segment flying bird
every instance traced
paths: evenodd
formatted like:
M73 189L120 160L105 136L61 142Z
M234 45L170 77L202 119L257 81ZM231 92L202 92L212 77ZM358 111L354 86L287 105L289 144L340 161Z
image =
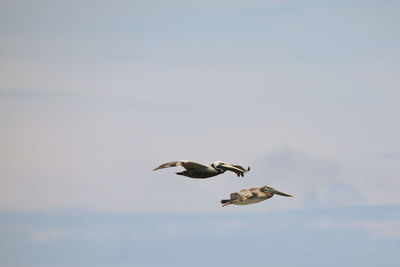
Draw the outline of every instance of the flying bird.
M261 202L272 197L275 194L288 197L293 197L292 195L288 194L278 191L271 187L267 186L262 186L264 187L257 188L257 187L253 188L240 190L240 192L239 193L235 192L230 194L230 199L226 199L222 200L221 199L222 207L232 204L237 205L246 205Z
M230 171L236 173L238 177L242 176L243 177L245 173L249 171L250 167L246 169L238 165L228 164L221 161L217 161L207 165L202 164L198 163L188 160L182 160L178 161L174 161L165 163L159 166L152 171L154 171L165 168L178 166L182 166L186 170L181 172L176 172L177 175L181 175L186 176L192 178L196 178L200 179L212 177L223 173L226 171Z

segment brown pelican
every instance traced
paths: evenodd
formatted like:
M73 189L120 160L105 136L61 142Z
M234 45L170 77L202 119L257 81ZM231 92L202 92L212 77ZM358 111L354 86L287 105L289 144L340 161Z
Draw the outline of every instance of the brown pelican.
M186 169L184 171L175 173L178 175L181 175L193 178L207 178L221 174L227 171L231 171L237 174L238 177L241 176L243 177L245 172L249 172L250 168L249 166L247 170L242 167L238 165L234 165L225 163L221 161L217 161L210 164L211 165L206 165L187 160L183 160L179 161L174 161L163 164L154 169L153 171L157 171L156 170L170 167L181 166Z
M222 206L223 207L230 204L239 205L245 205L257 203L265 200L270 198L275 194L276 194L288 197L293 197L292 195L288 194L278 191L271 187L267 186L262 186L264 187L257 188L257 187L249 189L245 189L241 190L240 191L239 193L235 192L230 194L230 199L221 200Z

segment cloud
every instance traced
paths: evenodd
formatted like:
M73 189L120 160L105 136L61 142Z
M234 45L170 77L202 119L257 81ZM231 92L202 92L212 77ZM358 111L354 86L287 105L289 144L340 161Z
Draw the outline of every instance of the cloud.
M323 201L323 205L328 207L333 206L338 206L359 205L364 205L367 203L366 199L362 193L356 188L347 184L341 183L335 183L327 188Z
M0 167L4 178L0 182L0 209L46 209L54 207L85 207L105 211L198 213L221 212L218 200L240 189L267 184L296 195L291 201L276 197L258 205L228 209L223 212L258 212L263 209L294 209L320 201L317 205L341 205L363 203L363 196L369 204L399 203L397 189L399 170L395 163L365 157L395 150L399 144L398 103L397 46L397 4L352 2L350 6L322 6L311 1L301 5L288 1L220 2L216 4L210 1L186 4L178 0L166 3L117 1L111 5L105 0L93 5L92 1L56 3L52 1L40 1L40 5L25 1L5 1L0 10L3 19L0 68ZM239 180L226 174L206 181L185 180L169 171L154 173L150 170L164 161L186 159L207 163L217 159L252 166L252 171L243 179ZM338 202L334 200L336 194L346 201Z
M257 168L255 168L255 172L260 173L265 173L269 181L276 183L280 182L286 184L290 183L296 186L303 186L312 187L327 184L339 178L341 171L340 163L338 161L325 159L321 157L308 155L301 151L297 151L291 148L287 147L272 151L257 162Z

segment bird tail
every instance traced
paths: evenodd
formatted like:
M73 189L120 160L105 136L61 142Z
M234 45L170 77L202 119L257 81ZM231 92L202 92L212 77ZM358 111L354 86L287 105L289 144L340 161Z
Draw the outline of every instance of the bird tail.
M229 205L238 201L239 198L240 200L240 194L236 192L235 193L231 193L230 195L230 199L225 199L221 200L221 204L223 204L222 207Z
M221 204L223 204L222 207L226 206L233 203L229 198L229 200L227 199L223 199L225 200L221 200Z

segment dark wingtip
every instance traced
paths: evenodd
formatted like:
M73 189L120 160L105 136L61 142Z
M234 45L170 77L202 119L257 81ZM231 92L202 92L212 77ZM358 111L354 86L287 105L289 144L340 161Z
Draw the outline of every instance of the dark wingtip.
M250 165L247 170L248 171L250 171Z

